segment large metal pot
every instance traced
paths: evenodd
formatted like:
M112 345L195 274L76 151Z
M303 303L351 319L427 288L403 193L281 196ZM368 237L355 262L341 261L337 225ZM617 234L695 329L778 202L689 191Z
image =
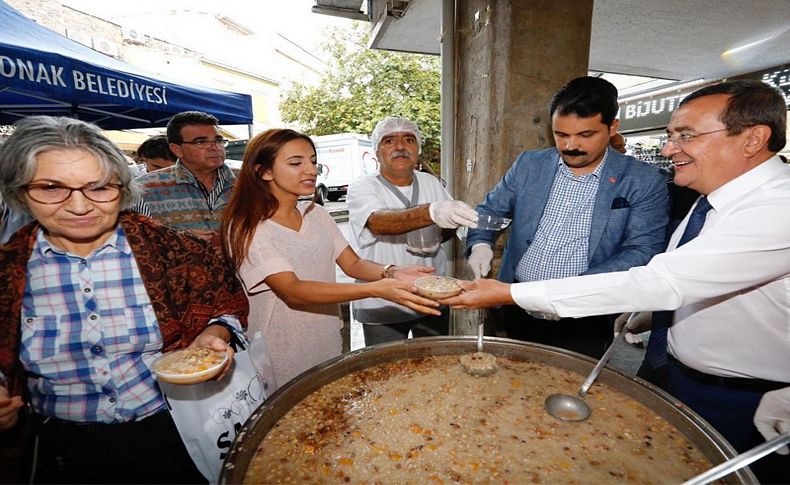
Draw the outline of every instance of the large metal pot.
M241 483L257 446L276 422L305 397L326 384L355 371L379 364L403 359L436 355L458 354L476 351L476 337L434 337L414 339L366 348L337 357L305 372L278 390L254 412L240 430L224 463L219 482L229 484ZM691 441L714 466L736 455L734 450L719 433L700 417L668 394L645 381L607 367L600 374L598 382L605 383L650 408L673 425ZM485 338L485 350L495 355L515 357L543 363L580 374L580 384L596 362L591 358L558 348L498 338ZM757 483L756 477L747 467L725 477L724 483Z

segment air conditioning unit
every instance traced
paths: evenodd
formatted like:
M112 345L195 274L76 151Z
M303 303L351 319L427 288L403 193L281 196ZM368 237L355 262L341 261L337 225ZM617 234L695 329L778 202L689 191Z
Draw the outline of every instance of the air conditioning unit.
M119 50L118 46L114 43L107 39L98 37L94 37L92 40L92 48L95 50L103 53L113 57L118 57Z
M145 35L139 29L131 27L123 27L122 32L123 40L136 44L145 44Z

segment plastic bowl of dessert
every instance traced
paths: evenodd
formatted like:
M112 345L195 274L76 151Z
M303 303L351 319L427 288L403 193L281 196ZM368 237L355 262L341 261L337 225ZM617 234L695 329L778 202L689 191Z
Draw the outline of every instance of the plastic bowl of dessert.
M426 277L417 278L414 282L418 294L427 298L438 300L455 296L462 292L462 288L454 278L439 276L428 276Z
M228 359L228 355L224 352L205 347L190 347L165 354L152 363L151 369L156 376L157 380L174 384L194 384L206 381L215 377L220 373Z

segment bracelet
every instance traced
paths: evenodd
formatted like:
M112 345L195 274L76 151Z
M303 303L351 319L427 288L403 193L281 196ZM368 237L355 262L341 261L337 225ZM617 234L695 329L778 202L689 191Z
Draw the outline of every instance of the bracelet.
M381 279L384 279L389 277L388 272L396 265L392 264L388 264L383 266L381 273Z

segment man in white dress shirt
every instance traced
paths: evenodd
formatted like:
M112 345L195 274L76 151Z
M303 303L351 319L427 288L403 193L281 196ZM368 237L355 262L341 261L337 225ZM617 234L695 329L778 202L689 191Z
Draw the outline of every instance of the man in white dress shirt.
M478 280L467 285L469 291L445 302L461 309L516 303L526 310L571 317L627 311L675 310L668 336L669 360L667 382L669 392L705 418L741 452L763 441L751 420L763 393L790 385L790 168L775 155L785 146L786 104L780 92L757 80L735 80L701 88L684 99L672 116L667 132L669 138L661 153L675 165L674 183L703 194L694 207L707 202L712 206L697 237L678 247L694 209L680 224L670 240L667 252L654 257L647 265L620 272L509 285L493 280ZM761 482L790 482L790 462L787 457L773 454L751 466Z

